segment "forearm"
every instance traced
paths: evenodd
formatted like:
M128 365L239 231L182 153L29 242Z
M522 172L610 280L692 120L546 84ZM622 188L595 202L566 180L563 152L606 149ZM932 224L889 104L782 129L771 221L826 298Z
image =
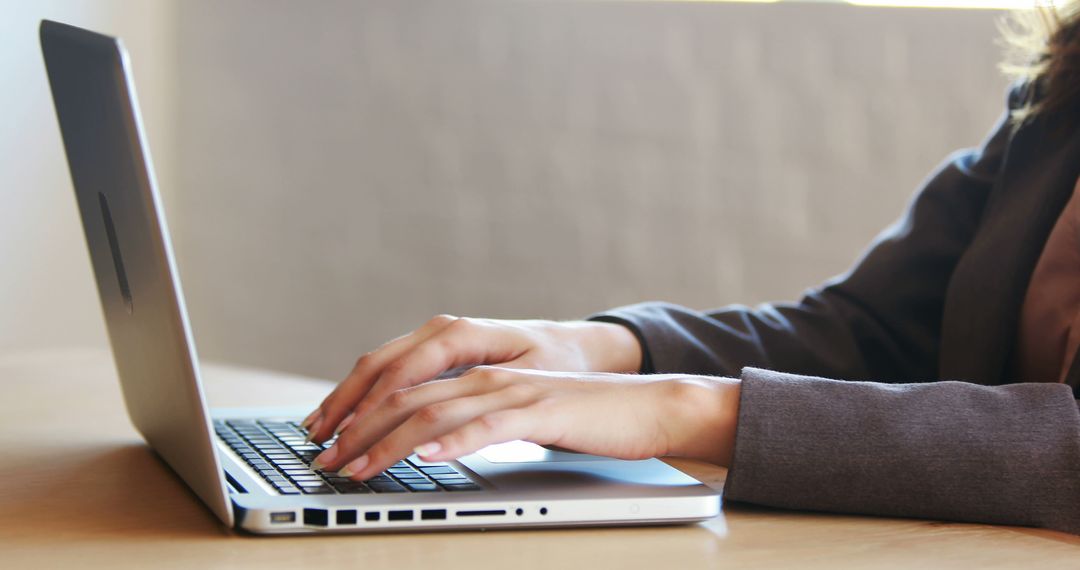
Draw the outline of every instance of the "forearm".
M744 371L734 457L724 495L729 499L785 508L1035 526L1080 533L1080 414L1068 386L1052 384L1023 384L994 387L955 382L899 385L833 381L750 369Z

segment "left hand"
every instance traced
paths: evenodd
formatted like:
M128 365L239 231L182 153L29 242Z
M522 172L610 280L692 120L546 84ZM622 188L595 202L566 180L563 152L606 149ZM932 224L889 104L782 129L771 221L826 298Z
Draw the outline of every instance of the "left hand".
M639 459L661 456L686 456L723 465L730 464L738 411L739 381L734 379L677 375L646 376L602 373L568 373L486 367L477 367L458 378L434 381L395 391L364 419L343 430L335 444L316 458L313 468L339 472L358 481L371 478L414 452L427 461L453 460L492 444L522 440L584 453L627 459Z

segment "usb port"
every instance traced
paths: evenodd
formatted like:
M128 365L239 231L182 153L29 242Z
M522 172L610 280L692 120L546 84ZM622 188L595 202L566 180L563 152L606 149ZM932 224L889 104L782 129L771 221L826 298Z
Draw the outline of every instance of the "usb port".
M324 527L328 526L328 510L323 509L304 508L304 524L311 526L319 526Z
M426 509L421 511L421 520L445 520L447 517L447 511L444 509Z
M389 521L409 521L413 520L414 516L413 511L409 510L394 510L388 511L388 515L387 517Z

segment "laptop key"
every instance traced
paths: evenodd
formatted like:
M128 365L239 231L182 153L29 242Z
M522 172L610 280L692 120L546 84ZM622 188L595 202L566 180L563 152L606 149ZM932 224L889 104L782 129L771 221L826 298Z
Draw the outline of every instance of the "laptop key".
M306 464L298 460L293 459L274 462L283 469L290 470L309 470Z
M436 482L446 484L462 483L471 482L471 480L461 475L456 474L452 476L439 476L439 475L432 477Z
M404 492L407 490L403 486L395 482L374 481L370 481L366 483L371 490L377 493L389 493Z
M273 454L268 454L264 457L270 462L281 466L281 462L292 461L292 457L284 457L279 455Z
M371 493L371 490L362 484L356 483L358 484L348 485L343 484L332 486L338 491L345 494L360 494Z
M429 475L444 474L459 474L456 470L449 466L422 466L418 468L424 473Z
M293 479L296 485L302 487L315 487L323 485L326 485L326 483L320 479L303 479L297 480Z
M483 489L479 486L474 483L469 483L465 484L447 484L443 486L449 491L477 491Z

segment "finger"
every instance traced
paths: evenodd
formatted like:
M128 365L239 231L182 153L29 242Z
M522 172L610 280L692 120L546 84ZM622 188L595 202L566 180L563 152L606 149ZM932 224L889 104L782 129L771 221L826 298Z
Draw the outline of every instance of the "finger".
M345 379L337 384L331 392L301 424L302 427L309 428L325 414L324 409L330 409L339 401L349 399L352 395L352 391L362 390L365 385L369 385L373 375L364 373L373 370L377 371L386 362L391 361L411 346L420 341L416 331L396 338L384 344L374 351L361 356L356 362Z
M501 385L495 375L470 374L458 379L439 380L392 393L381 406L359 422L354 418L349 427L341 432L335 444L317 457L314 465L316 469L337 469L346 462L362 454L373 444L399 426L420 409L436 403L493 391Z
M320 442L329 437L367 392L379 374L386 365L453 322L457 318L449 315L438 315L413 332L388 342L378 349L360 358L350 373L305 420L302 425L309 429L309 439Z
M449 432L456 430L480 417L486 417L495 413L524 406L532 401L537 392L526 385L512 385L497 391L433 404L420 409L406 421L370 447L365 454L344 466L339 473L357 480L365 480L383 471L410 454L424 442L430 442Z
M411 333L394 340L375 351L359 358L347 377L339 384L300 425L308 430L308 440L321 442L329 437L328 432L341 424L350 411L353 405L370 386L373 379L385 362L390 361L417 341Z
M459 458L477 451L487 446L517 440L526 440L543 445L555 440L554 433L550 422L551 418L544 418L542 413L535 405L518 408L497 410L482 415L445 434L420 445L415 448L416 453L426 461L446 461Z
M350 412L342 421L334 431L334 435L336 436L346 429L352 424L356 417L356 415L354 412Z
M392 392L428 381L451 369L473 364L488 364L504 362L520 357L520 344L503 330L485 324L474 319L461 318L446 326L387 366L375 381L371 388L356 405L358 416L374 408Z
M532 353L526 354L512 360L498 364L498 368L521 369L541 369L534 360Z

